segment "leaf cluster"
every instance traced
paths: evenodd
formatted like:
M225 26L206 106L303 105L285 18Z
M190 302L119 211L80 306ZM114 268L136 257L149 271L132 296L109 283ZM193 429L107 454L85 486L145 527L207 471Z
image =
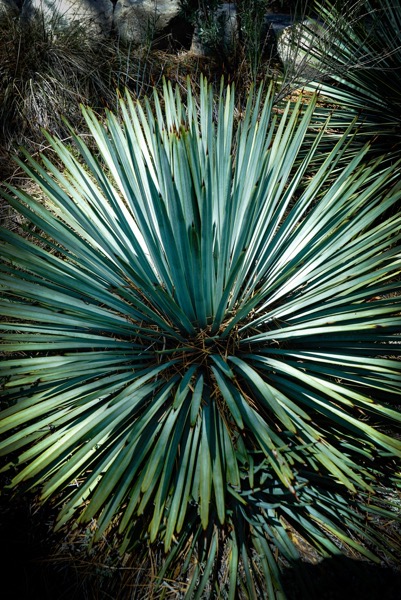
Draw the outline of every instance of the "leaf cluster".
M45 136L58 160L26 158L20 165L46 196L46 205L9 184L5 198L36 226L37 244L2 228L1 233L2 395L0 454L9 458L4 469L12 473L12 488L40 489L43 503L56 496L61 504L57 527L96 521L95 542L111 531L118 534L122 553L143 543L162 544L166 557L158 579L170 578L178 563L188 580L186 598L216 595L234 599L240 590L248 597L283 597L277 556L291 564L300 559L296 539L303 539L324 556L339 553L341 544L377 562L375 551L396 551L375 526L377 516L394 516L391 503L382 501L382 493L399 485L400 440L395 434L401 420L397 405L400 396L399 339L401 305L398 293L400 216L382 217L400 200L399 165L389 167L382 158L370 162L367 145L349 161L347 151L353 140L351 130L315 165L327 128L316 129L313 143L304 144L312 127L317 98L274 109L274 88L253 90L237 124L234 88L222 85L216 102L209 84L202 78L199 98L187 86L185 104L178 89L165 82L162 96L155 91L152 101L134 102L129 94L119 101L120 117L109 112L103 125L90 108L82 112L98 151L94 154L81 137L72 132L81 159L56 137Z

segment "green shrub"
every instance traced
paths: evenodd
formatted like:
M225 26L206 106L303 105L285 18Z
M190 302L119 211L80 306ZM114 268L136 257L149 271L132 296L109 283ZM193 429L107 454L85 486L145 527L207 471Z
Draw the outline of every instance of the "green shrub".
M308 30L311 37L315 36L316 41L304 49L308 55L306 63L319 64L319 69L315 68L314 81L308 83L308 90L317 90L326 97L331 106L328 110L322 110L324 119L333 108L333 104L337 105L336 120L339 127L347 126L351 120L357 118L361 126L359 136L363 143L374 140L373 148L377 154L391 152L400 152L401 128L401 46L399 33L401 28L401 0L380 0L373 2L366 0L357 0L344 7L344 3L333 0L329 2L314 2L314 10L318 18L325 26L320 29L326 33L316 35L314 30ZM305 78L301 85L305 88Z
M253 0L249 1L243 0L238 0L236 4L238 17L239 37L240 44L245 57L249 64L251 74L254 81L262 69L264 71L271 60L262 61L263 57L267 50L266 45L266 39L267 31L265 19L269 4L269 0Z
M42 166L29 156L23 168L44 192L45 204L10 185L5 198L36 226L37 244L3 229L1 250L2 376L1 450L16 489L40 489L43 503L56 495L61 506L57 528L73 523L96 523L95 541L112 532L120 536L121 551L146 543L163 545L167 557L159 579L176 577L177 563L188 597L213 596L282 597L277 555L291 564L300 559L296 539L305 539L324 557L350 547L372 560L389 545L374 523L378 515L397 517L382 493L398 484L401 443L391 432L399 427L401 416L395 406L400 394L399 343L400 307L395 279L400 270L398 243L401 216L373 224L400 197L401 188L394 170L365 162L366 148L344 168L339 168L349 137L340 140L315 174L309 168L325 131L319 131L308 155L297 161L317 100L275 113L272 89L252 94L236 131L233 89L223 87L216 105L206 81L201 82L199 108L188 86L185 106L178 91L166 84L162 99L155 92L153 112L148 101L134 104L129 95L120 104L122 120L108 114L105 128L89 108L83 112L101 158L95 158L80 137L74 137L84 162L79 162L63 143L48 135L47 140L64 168L60 170L43 155Z

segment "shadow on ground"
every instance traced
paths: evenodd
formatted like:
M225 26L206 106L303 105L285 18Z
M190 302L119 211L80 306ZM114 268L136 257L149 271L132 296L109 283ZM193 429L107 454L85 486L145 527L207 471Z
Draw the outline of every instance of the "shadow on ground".
M30 502L22 501L4 494L0 501L0 540L2 555L0 570L2 582L1 600L143 600L143 596L131 589L122 593L119 583L113 579L122 575L117 570L106 575L96 569L96 564L90 564L90 576L87 568L85 575L77 569L73 561L63 560L57 563L50 554L54 541L51 534L52 516L45 509L33 510ZM317 564L302 563L297 568L284 570L283 581L288 600L401 600L401 571L370 563L341 557L326 559Z
M302 564L298 568L285 570L283 577L284 587L289 600L401 600L401 571L364 561L360 561L344 557L337 557L323 560L318 564Z

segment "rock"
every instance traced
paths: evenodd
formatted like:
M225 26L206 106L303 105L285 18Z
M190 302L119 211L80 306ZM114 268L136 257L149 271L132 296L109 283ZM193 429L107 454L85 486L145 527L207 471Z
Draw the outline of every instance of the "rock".
M292 16L288 14L273 13L272 11L268 10L265 15L262 32L261 44L265 56L269 56L270 58L278 55L277 46L277 41L283 31L287 28L293 25L294 22Z
M0 0L0 15L4 13L11 12L13 12L18 13L19 11L17 3L15 0Z
M198 56L206 56L217 53L215 51L221 51L226 55L230 53L234 50L238 38L237 15L236 8L233 3L224 3L218 7L214 16L214 21L203 24L206 20L199 14L198 22L195 27L190 52Z
M314 55L314 49L318 53L324 54L330 46L330 39L333 34L322 23L312 19L307 19L288 27L284 28L277 38L277 49L280 60L286 68L299 76L303 79L310 79L318 75L323 75L325 70L324 66L318 56Z
M137 44L145 43L154 38L156 33L166 28L173 19L177 17L181 9L180 0L117 0L114 11L113 21L114 27L119 36L122 41Z
M234 51L238 41L238 27L237 12L235 4L231 3L224 3L216 10L215 20L216 26L213 32L213 27L208 26L212 31L208 32L208 27L202 27L202 17L199 18L200 23L195 27L191 48L191 53L201 56L209 55L219 49L228 54ZM294 24L291 15L277 13L267 10L265 16L261 34L261 38L260 42L265 50L275 46L277 40L283 30ZM210 36L214 34L215 39L210 42Z
M88 31L91 35L108 35L114 29L122 41L138 44L143 43L153 38L156 33L164 29L180 12L180 0L25 0L22 9L22 16L29 19L36 13L43 15L44 22L50 29L55 29L73 24L78 24ZM13 0L0 0L0 2L7 2Z
M270 11L267 11L265 17L265 27L268 35L273 36L276 40L280 35L284 29L291 27L294 23L291 15L287 14L274 13Z
M80 25L93 35L107 34L110 33L112 27L113 5L110 0L25 0L21 13L23 18L31 18L35 13L39 13L43 18L45 24L52 29L62 28L74 24Z

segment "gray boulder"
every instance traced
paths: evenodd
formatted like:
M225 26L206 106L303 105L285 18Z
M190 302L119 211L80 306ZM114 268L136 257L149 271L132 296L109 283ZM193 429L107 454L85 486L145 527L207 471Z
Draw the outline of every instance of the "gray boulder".
M172 20L180 14L180 0L117 0L114 11L113 20L114 27L123 41L137 44L141 44L153 39L158 32L166 28Z
M214 23L205 25L200 13L198 23L195 28L191 49L192 53L200 56L204 56L212 53L219 49L228 55L234 51L238 42L239 37L237 11L234 3L224 3L218 7L214 16ZM293 20L291 16L287 14L274 13L270 10L267 10L263 22L261 32L261 46L268 50L274 47L277 40L284 30L293 24ZM214 34L214 39L210 39Z
M168 26L171 20L180 13L180 0L29 0L25 0L22 9L22 17L29 19L37 12L41 15L46 26L52 29L62 28L74 24L81 26L92 36L101 35L109 35L113 28L123 41L139 45L153 38L156 33ZM14 0L0 0L0 2L8 2Z
M110 0L25 0L21 12L23 18L29 19L36 13L43 17L43 21L48 28L53 29L66 27L75 24L81 26L92 35L98 35L110 33L112 27L113 5Z
M16 2L14 1L16 0L0 0L0 15L3 13L10 11L11 12L12 11L16 12L18 11L18 7Z
M238 35L237 16L236 6L232 3L224 3L217 8L212 21L207 22L200 11L198 15L198 21L195 27L190 52L198 56L206 56L215 53L218 48L226 55L233 51L237 42Z
M270 37L274 40L277 40L278 38L284 30L292 26L294 22L291 15L278 13L274 13L268 9L265 16L264 24L266 31L266 35Z
M313 77L319 74L323 75L327 68L327 64L323 65L319 55L325 56L329 50L333 33L329 31L325 25L318 21L311 19L310 18L285 28L277 35L277 50L280 59L286 69L296 74L305 79Z

